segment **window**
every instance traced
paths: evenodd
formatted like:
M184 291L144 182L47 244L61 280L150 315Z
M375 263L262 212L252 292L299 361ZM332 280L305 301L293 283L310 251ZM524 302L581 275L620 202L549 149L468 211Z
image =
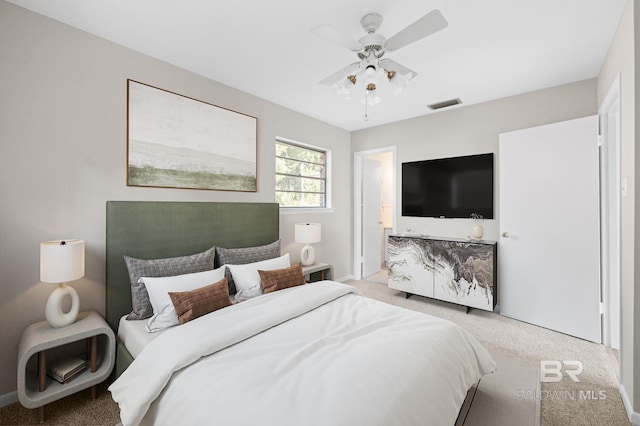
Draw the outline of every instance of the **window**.
M275 191L276 201L282 207L327 208L327 164L328 152L318 148L313 148L276 139L276 156L275 160L276 180Z

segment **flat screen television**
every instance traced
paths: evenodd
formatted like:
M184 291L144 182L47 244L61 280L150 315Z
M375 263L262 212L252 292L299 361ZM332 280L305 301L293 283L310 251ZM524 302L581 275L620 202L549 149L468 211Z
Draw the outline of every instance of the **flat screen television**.
M488 219L494 219L494 153L402 163L402 216L449 218L470 218L472 213L479 214Z

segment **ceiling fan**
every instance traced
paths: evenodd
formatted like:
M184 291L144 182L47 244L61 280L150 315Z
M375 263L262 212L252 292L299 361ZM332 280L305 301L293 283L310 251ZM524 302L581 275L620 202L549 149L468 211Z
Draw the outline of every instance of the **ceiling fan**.
M321 81L320 84L333 86L337 89L339 94L349 99L354 86L362 84L366 89L364 104L373 105L379 103L380 99L375 93L378 81L385 78L396 87L396 93L400 92L417 73L410 69L388 58L381 59L386 52L392 52L433 34L447 27L448 23L439 10L433 10L424 16L387 39L382 35L377 33L383 18L379 13L369 13L362 17L360 23L366 34L357 41L352 39L328 24L323 24L312 29L314 33L338 43L357 54L359 61L348 65Z

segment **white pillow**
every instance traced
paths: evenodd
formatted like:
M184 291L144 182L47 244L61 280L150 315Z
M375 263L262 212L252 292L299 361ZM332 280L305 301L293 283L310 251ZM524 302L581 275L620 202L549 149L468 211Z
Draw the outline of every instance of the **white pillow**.
M216 269L207 271L167 277L161 277L155 278L143 277L139 279L146 287L153 310L154 314L148 321L146 327L148 332L155 332L179 324L179 321L170 297L168 292L180 292L189 291L212 284L224 278L225 267L221 267Z
M261 282L258 270L274 270L290 267L290 258L288 252L286 254L280 257L252 263L239 265L226 265L229 269L236 287L235 301L239 302L263 294L261 286Z

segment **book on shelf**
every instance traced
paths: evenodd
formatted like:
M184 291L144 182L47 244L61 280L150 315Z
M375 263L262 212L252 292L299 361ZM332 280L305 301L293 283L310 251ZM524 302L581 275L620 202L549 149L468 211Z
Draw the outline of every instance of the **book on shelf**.
M84 359L76 357L65 357L50 364L47 369L47 375L61 383L65 383L83 371L86 367L86 362Z

